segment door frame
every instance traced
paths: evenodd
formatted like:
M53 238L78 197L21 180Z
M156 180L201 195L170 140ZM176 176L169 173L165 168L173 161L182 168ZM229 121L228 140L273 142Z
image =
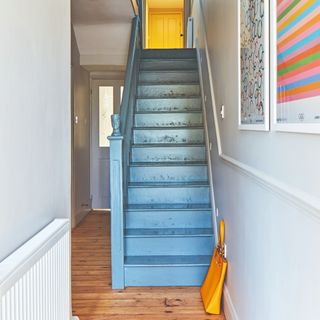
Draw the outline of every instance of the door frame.
M184 34L185 27L184 26L184 9L164 9L160 8L162 9L149 9L148 16L148 36L147 34L148 42L148 48L152 49L150 46L151 36L149 36L152 29L151 24L152 26L152 20L151 16L154 15L181 15L180 22L181 25L180 34L183 34L182 39L180 39L181 48L184 48L185 37Z
M103 86L114 86L119 87L124 86L124 80L120 79L115 76L114 79L107 79L95 78L91 77L90 82L90 200L93 205L93 200L92 185L93 181L92 176L93 178L93 172L94 168L93 167L94 163L93 158L93 149L94 145L93 140L93 127L92 125L93 121L94 95L94 90L96 87ZM116 98L115 100L116 95L114 93L114 100L113 113L119 113L120 109L120 105L116 107ZM111 208L96 208L92 207L92 210L98 211L101 210L106 211L104 210L108 210ZM118 98L119 97L120 102L121 104L121 100L120 91Z
M184 37L184 48L187 48L187 44L188 38L187 32L188 28L187 29L188 23L188 19L191 14L191 0L184 0L184 10L183 14L184 14L183 18L184 22L183 23L184 27L183 31Z
M148 0L141 0L140 3L142 7L142 11L141 9L142 15L141 19L142 21L142 29L143 47L145 49L149 49L149 37L148 39L149 33L149 9L147 3ZM184 6L182 10L183 16L183 31L182 31L184 35L183 48L187 48L187 37L186 33L187 31L188 17L190 16L191 12L192 4L192 0L184 0Z

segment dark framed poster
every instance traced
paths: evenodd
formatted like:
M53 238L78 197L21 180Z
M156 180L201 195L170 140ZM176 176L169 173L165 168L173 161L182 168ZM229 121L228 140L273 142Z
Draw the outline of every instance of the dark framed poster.
M239 129L250 130L269 130L269 112L270 108L269 97L269 21L269 2L262 0L238 0L239 32L238 36L239 69Z

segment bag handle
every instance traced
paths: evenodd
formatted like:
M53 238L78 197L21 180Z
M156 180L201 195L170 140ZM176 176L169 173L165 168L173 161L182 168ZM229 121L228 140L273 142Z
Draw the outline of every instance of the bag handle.
M219 242L221 246L223 246L225 242L225 224L224 220L221 220L220 223L220 227Z
M220 227L219 238L218 245L220 253L220 255L224 256L224 251L225 235L225 224L224 220L221 220L220 223Z

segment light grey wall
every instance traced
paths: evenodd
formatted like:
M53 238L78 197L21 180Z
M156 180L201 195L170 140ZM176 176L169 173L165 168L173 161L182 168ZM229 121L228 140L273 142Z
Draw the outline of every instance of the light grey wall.
M70 4L68 0L25 0L0 1L0 67L1 71L0 84L0 148L0 261L2 260L55 218L59 217L70 218L70 162L71 139L70 116Z
M91 210L90 189L90 75L84 68L80 66L80 56L74 32L72 27L71 40L72 38L72 107L73 119L72 123L73 133L73 157L72 161L73 165L73 199L72 222L72 226L74 226L81 221L84 216Z
M316 298L320 296L320 257L319 253L320 231L320 135L268 132L238 131L238 103L237 80L238 76L237 53L237 0L202 0L206 35L208 55L205 50L204 30L201 26L202 13L199 9L200 0L194 0L193 13L195 21L195 38L199 39L204 73L207 115L210 136L215 147L212 151L216 202L220 215L226 222L226 234L227 252L229 263L225 294L225 307L228 319L253 320L320 319L320 306ZM218 127L214 125L213 109L214 99L218 116L221 104L225 105L226 116L224 120L218 119ZM215 99L210 91L209 64L212 70L213 84ZM219 156L216 132L220 132L222 152Z
M126 65L130 40L131 22L128 18L128 22L99 24L95 25L80 25L74 24L75 32L80 52L81 65L85 65L88 66L93 65L102 67L107 66L114 66L121 67Z

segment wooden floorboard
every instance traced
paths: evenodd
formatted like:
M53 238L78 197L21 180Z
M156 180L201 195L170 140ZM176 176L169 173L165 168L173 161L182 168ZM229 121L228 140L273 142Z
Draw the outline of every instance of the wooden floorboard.
M109 213L93 212L88 215L77 228L72 231L72 288L73 314L79 316L81 320L161 320L165 319L172 320L224 320L223 315L217 316L208 315L204 312L200 296L198 287L131 287L124 290L111 290L110 250L109 227Z

